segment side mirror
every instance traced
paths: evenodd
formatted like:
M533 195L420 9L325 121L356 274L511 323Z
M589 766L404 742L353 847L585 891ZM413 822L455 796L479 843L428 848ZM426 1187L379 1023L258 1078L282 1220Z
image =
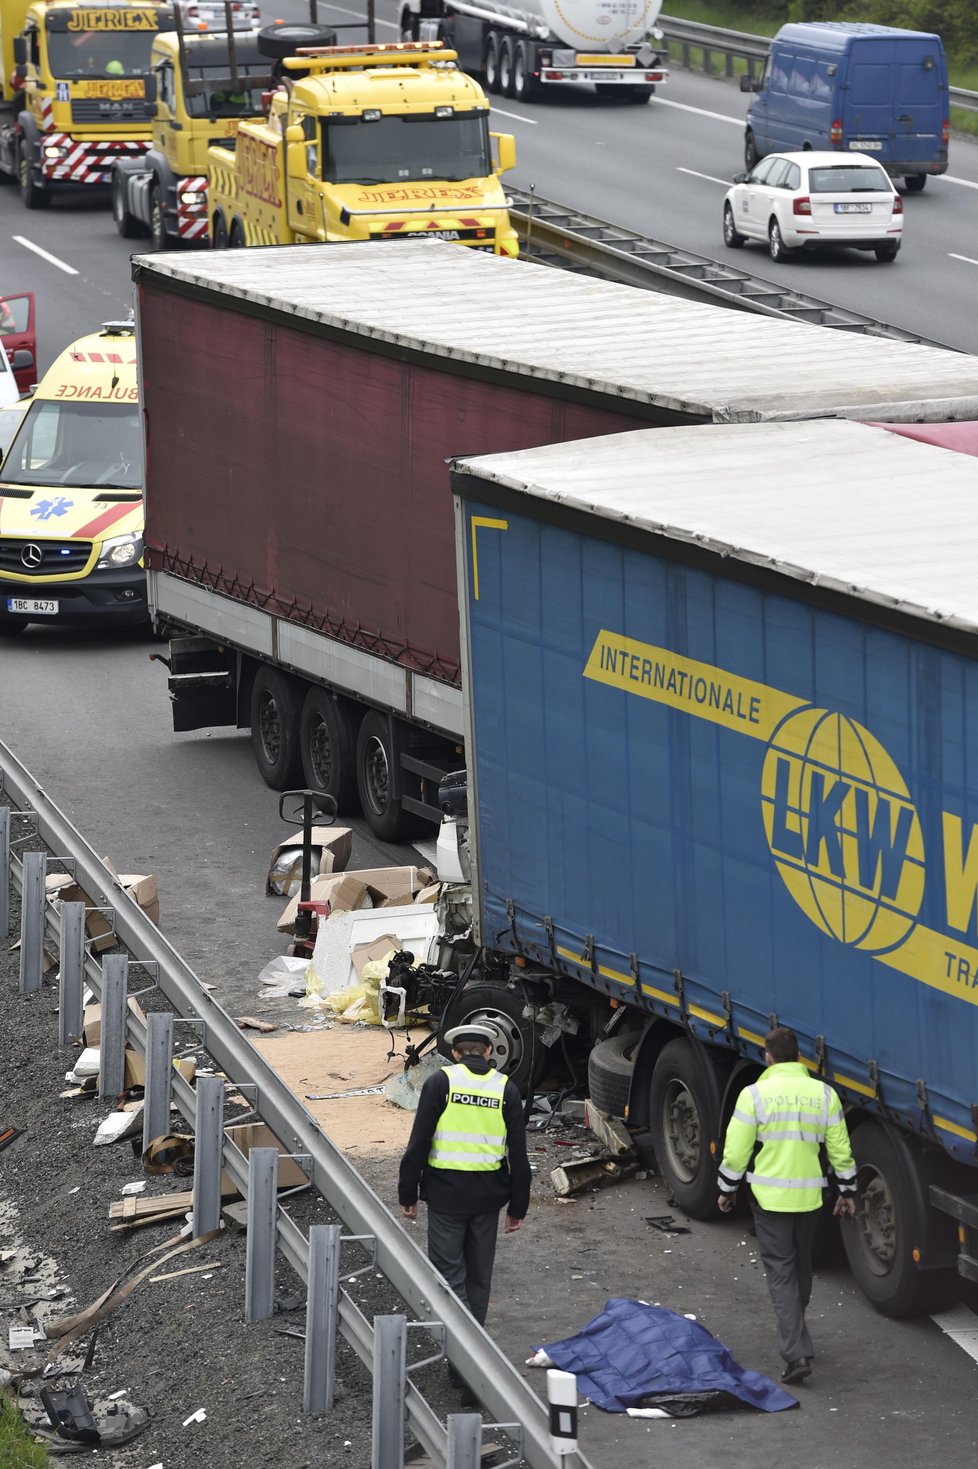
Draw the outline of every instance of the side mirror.
M744 172L739 172L732 176L732 182L736 184L747 182L749 177L748 173Z
M490 137L496 145L496 159L493 165L493 172L498 175L516 167L516 150L515 139L514 135L490 133Z
M300 143L306 143L305 134L301 125L297 124L290 124L285 131L285 140L288 145L292 145Z
M149 74L144 78L145 96L145 100L149 102L155 102L157 99L157 77L153 74Z
M29 349L23 348L19 348L14 351L11 361L11 365L12 369L17 370L32 368L35 364L34 355Z
M760 82L754 80L752 76L748 74L743 74L740 79L740 90L744 93L752 93L760 90Z
M26 38L22 35L13 37L13 55L15 63L22 65L26 64L28 60L28 54Z

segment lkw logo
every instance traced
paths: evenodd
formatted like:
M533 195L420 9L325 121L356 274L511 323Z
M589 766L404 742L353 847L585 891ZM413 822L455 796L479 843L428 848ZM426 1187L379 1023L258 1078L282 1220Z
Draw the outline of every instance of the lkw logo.
M805 708L786 717L770 740L762 771L762 810L765 833L778 870L790 894L813 923L840 942L875 954L903 945L915 925L924 894L925 868L922 828L904 780L888 753L869 731L848 717L816 708Z

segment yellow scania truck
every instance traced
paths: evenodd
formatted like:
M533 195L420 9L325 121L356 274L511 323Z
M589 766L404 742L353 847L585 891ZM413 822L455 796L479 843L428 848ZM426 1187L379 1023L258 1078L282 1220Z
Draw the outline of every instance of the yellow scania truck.
M21 633L29 623L142 623L148 618L143 562L143 501L144 461L139 414L135 339L133 323L109 323L66 348L44 375L19 428L0 464L0 637Z
M499 176L516 164L513 136L489 133L489 103L480 85L456 67L455 53L434 42L302 47L296 54L288 37L292 27L268 28L258 34L259 51L276 61L279 80L264 117L239 123L233 147L211 147L208 158L211 241L215 248L360 240L393 240L432 235L501 255L516 256L519 248Z
M0 0L0 172L18 180L24 205L31 210L48 206L54 193L67 188L108 186L113 163L122 156L140 156L149 146L154 107L145 89L152 43L158 31L173 28L172 9L148 0L105 0L93 6L76 0Z

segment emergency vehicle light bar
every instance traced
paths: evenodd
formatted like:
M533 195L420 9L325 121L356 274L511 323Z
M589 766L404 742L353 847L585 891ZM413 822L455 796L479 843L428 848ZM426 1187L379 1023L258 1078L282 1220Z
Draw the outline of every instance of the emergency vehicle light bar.
M336 68L360 66L366 57L377 56L389 65L423 63L428 60L439 63L454 62L457 58L457 51L445 49L442 41L432 42L412 42L368 44L347 46L297 48L294 56L284 59L283 64L286 69L320 71Z

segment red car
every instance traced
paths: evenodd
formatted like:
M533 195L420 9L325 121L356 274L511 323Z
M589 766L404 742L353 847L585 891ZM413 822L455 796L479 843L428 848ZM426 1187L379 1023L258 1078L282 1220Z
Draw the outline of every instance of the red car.
M37 382L39 376L36 363L35 299L32 292L0 296L0 339L10 363L17 386L21 393L27 393Z

